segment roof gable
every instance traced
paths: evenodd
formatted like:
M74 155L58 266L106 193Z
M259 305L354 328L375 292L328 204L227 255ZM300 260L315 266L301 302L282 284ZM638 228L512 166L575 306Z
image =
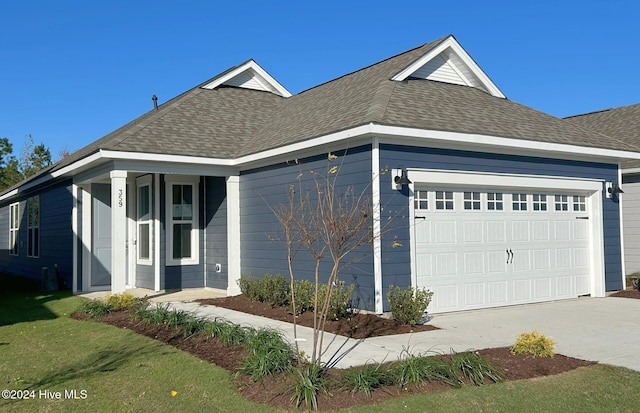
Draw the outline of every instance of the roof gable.
M220 86L230 86L269 92L285 97L290 97L291 93L278 82L253 60L250 60L238 66L228 70L201 86L203 89L214 89Z
M505 98L504 94L499 89L452 36L448 36L446 39L394 76L391 80L402 81L410 78L431 80L478 88L496 97Z

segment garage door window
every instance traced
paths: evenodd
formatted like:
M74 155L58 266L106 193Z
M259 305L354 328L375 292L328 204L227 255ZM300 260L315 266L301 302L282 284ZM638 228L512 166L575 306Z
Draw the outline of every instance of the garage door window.
M436 191L436 210L454 210L453 192L451 191Z
M428 192L424 190L416 190L414 194L414 208L416 209L427 210L428 208Z
M568 196L566 195L555 195L555 211L568 211Z
M574 196L573 199L573 211L578 212L585 212L586 210L586 197L584 196Z
M526 194L512 194L512 207L513 211L526 211L527 209L527 199Z
M467 210L480 210L481 206L480 197L480 192L464 192L464 209Z
M544 194L533 194L533 210L536 211L547 211L547 196Z
M501 193L487 193L487 209L490 211L502 211L503 209L503 194Z

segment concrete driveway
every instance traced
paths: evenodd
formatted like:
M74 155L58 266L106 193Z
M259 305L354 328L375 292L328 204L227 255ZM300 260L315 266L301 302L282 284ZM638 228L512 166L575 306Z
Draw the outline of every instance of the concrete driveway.
M413 354L432 351L443 352L472 350L513 345L518 334L536 329L555 340L557 353L582 359L631 368L640 371L640 360L637 356L637 348L640 341L640 300L620 298L592 298L586 297L577 299L435 315L430 322L441 330L356 340L333 335L325 335L326 350L323 361L333 359L336 367L344 368L373 361L379 362L396 360L406 348ZM202 306L192 302L172 302L172 306L206 317L223 317L232 322L258 327L271 327L279 330L293 343L292 325L211 306ZM298 326L298 342L307 355L311 353L312 329Z

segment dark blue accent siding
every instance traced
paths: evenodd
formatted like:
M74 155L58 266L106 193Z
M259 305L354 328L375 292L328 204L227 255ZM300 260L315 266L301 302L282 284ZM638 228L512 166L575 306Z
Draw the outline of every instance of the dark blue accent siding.
M242 172L240 179L241 233L241 259L243 275L261 276L267 273L288 275L288 270L286 246L282 240L282 229L271 208L277 208L288 203L288 192L291 185L299 190L299 183L305 188L310 188L313 182L310 171L314 171L324 176L330 167L335 166L339 168L337 174L336 189L339 194L350 188L357 194L365 193L370 200L371 194L371 146L367 145L340 151L332 151L338 158L330 162L327 157L328 153L324 152L315 156ZM347 266L341 271L339 278L348 284L355 283L354 299L359 307L374 310L374 286L372 245L366 245L346 259L346 262L358 261ZM301 251L296 256L294 262L294 270L297 279L313 279L314 269L314 261L306 251ZM325 258L320 273L327 275L331 258Z
M475 152L444 149L425 148L388 144L380 144L380 167L396 168L401 165L405 168L416 168L469 171L496 173L526 174L595 179L617 182L617 165L601 163ZM391 217L394 221L393 230L383 234L382 247L383 297L386 297L387 287L391 284L403 287L411 284L410 275L410 250L408 206L408 188L399 191L392 189L389 174L381 176L381 188L382 222ZM615 200L605 198L603 194L605 281L607 290L617 290L622 288L622 272L620 244L619 205ZM390 248L394 238L401 243L402 247Z
M205 177L205 204L206 212L205 216L206 246L205 245L206 253L206 286L212 288L227 289L228 285L227 218L226 180L222 177ZM222 268L221 272L217 274L215 264L220 264Z
M51 186L26 194L20 198L12 200L0 206L0 270L17 275L40 279L42 267L51 268L57 265L59 277L60 288L72 288L73 260L73 237L71 221L73 202L71 181L67 180ZM40 199L39 248L39 258L27 257L27 245L28 233L26 209L27 199L37 195ZM19 253L16 257L9 255L9 205L18 201L20 205Z

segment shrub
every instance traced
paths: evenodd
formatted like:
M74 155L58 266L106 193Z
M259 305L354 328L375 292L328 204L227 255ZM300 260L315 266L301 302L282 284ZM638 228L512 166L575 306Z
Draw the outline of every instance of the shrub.
M445 383L454 386L459 385L459 381L452 369L451 364L440 358L429 356L417 355L411 354L405 349L402 354L400 360L392 365L389 373L398 386L403 387L409 384L418 384L425 381L433 381Z
M347 317L351 311L351 299L355 286L352 284L347 287L344 281L338 280L334 286L330 300L327 315L327 320L338 320ZM319 290L318 299L318 309L320 311L327 293L327 285L323 284Z
M301 367L296 371L298 376L294 388L294 393L290 400L296 402L296 407L299 407L303 400L308 410L310 407L314 410L318 410L317 399L318 392L328 393L325 384L325 380L326 372L324 368L315 364L308 364Z
M289 280L279 273L274 276L266 274L261 278L256 278L242 275L238 283L242 293L250 300L266 303L273 307L288 306L290 302L290 289Z
M298 315L313 308L314 295L315 291L314 284L307 280L295 280L294 285L294 290L295 302L296 308L295 315ZM289 303L289 313L294 313L293 308L291 303Z
M241 370L250 375L255 382L266 375L289 371L292 369L295 358L295 354L291 346L283 339L281 334L276 331L267 329L254 330L247 337L244 345L250 353L243 365Z
M88 300L83 303L80 310L91 317L94 318L104 315L110 312L111 308L107 302L100 300Z
M261 301L266 303L274 307L287 306L290 302L290 284L289 280L279 273L273 276L269 274L265 274L262 279L261 292Z
M484 385L487 379L496 383L500 382L504 380L503 374L486 358L475 352L466 352L462 353L457 353L451 356L451 367L453 371L459 375L460 379L467 378L474 384L478 386Z
M430 290L408 287L404 290L399 287L391 285L387 294L387 299L389 303L393 319L404 324L416 325L424 315L426 309L431 301L433 293Z
M517 354L531 354L535 357L553 357L554 355L555 342L550 338L545 336L536 330L532 330L534 331L518 334L515 345L511 349L512 353Z
M388 382L389 374L382 366L382 364L368 364L361 368L353 368L345 372L344 379L345 385L351 392L353 394L359 390L369 396L373 390L382 386Z
M111 294L107 295L105 301L110 306L112 311L115 311L132 308L137 302L142 300L137 298L130 293L126 293Z

